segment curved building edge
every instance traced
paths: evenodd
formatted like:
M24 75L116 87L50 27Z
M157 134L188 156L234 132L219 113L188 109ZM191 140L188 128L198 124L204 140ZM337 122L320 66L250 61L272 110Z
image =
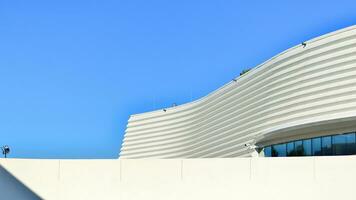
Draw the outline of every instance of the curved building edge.
M120 158L191 158L226 157L246 157L255 152L251 145L265 146L279 142L348 131L356 131L356 101L356 26L352 26L313 39L291 48L277 55L253 69L246 74L232 81L201 99L175 107L130 116L120 154Z

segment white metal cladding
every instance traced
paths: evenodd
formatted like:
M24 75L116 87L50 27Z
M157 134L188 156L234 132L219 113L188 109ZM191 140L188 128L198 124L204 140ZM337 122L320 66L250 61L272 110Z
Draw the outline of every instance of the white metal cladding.
M130 116L120 154L121 158L194 158L250 156L252 150L244 146L247 143L255 143L257 139L282 127L286 128L304 123L310 123L356 116L356 25L311 40L306 42L306 46L298 45L272 58L236 80L229 83L208 95L196 101L179 106L166 109L166 113L161 110Z

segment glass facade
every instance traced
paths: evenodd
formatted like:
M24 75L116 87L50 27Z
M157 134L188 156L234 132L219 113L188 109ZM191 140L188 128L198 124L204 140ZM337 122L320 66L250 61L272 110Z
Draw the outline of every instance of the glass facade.
M312 155L315 156L320 156L322 155L321 146L321 138L319 137L317 138L310 139L312 140Z
M286 144L287 146L287 156L295 156L295 147L294 149L295 145L294 147L294 142L290 142Z
M356 136L354 132L350 133L341 134L318 137L311 138L300 140L292 141L284 143L278 144L273 145L265 147L264 150L265 157L276 157L299 156L317 156L340 155L352 155L356 154Z
M278 145L273 145L272 148L272 157L285 157L287 155L286 152L286 144L276 144Z

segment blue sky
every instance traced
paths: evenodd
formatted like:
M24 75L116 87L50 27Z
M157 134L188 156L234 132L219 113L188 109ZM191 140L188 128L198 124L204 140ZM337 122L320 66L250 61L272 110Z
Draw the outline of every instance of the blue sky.
M165 107L175 103L182 104L203 96L216 89L237 76L242 69L253 67L280 52L309 39L356 23L356 4L351 1L280 1L194 1L190 0L170 1L159 0L143 1L129 0L125 1L115 0L54 0L50 1L26 0L0 0L0 145L8 144L12 149L10 157L39 158L117 158L129 115Z

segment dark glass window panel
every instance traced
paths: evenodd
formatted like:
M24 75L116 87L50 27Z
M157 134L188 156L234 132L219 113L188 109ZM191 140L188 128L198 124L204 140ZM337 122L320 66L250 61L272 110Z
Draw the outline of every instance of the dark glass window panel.
M285 157L286 155L286 144L276 144L278 145L273 145L272 148L272 156L275 157Z
M302 140L298 141L295 141L295 152L296 156L304 156L304 151L303 144Z
M308 140L303 140L303 145L304 155L307 156L311 156L312 154L311 139L306 139Z
M334 155L345 155L346 153L346 135L335 135L333 136L332 137L333 154Z
M327 137L322 137L322 155L332 155L333 152L332 151L331 136L325 136Z
M286 144L287 146L287 156L295 156L295 153L294 142L290 142Z
M345 133L347 134L342 134L327 136L295 141L287 142L289 143L278 144L270 146L264 148L265 157L270 157L299 156L304 156L335 155L356 155L356 133Z
M347 144L346 149L346 153L347 155L351 155L356 154L356 142L355 133L349 133L345 135L346 137L346 142Z
M265 147L264 150L264 156L267 157L271 157L272 155L271 150L271 146L267 146L269 147Z
M322 155L321 146L321 138L319 137L317 138L313 138L312 141L312 155L314 156L318 156Z
M271 156L274 157L278 157L278 152L274 147L274 145L272 145L271 148Z

